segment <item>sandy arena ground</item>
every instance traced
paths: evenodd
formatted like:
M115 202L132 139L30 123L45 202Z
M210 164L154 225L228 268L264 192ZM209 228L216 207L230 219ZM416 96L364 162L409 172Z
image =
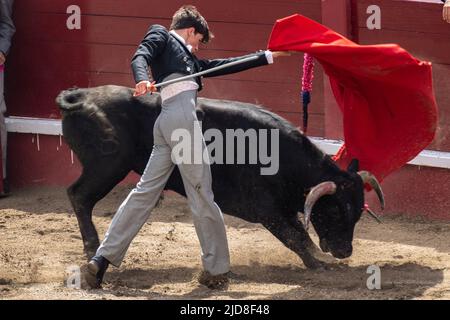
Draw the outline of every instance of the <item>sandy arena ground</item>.
M185 199L175 195L166 196L161 207L157 209L132 244L123 264L119 269L111 268L107 274L103 290L79 290L66 288L67 268L72 265L81 265L85 263L77 222L63 188L16 189L12 197L0 199L0 299L450 299L450 223L398 217L385 217L382 226L366 216L357 225L352 258L333 263L333 270L313 271L306 269L299 258L285 247L261 226L228 216L226 218L231 253L232 271L237 275L232 279L228 291L212 291L198 284L194 279L200 269L199 246ZM96 206L93 219L102 238L116 209L130 189L119 186ZM381 268L381 290L369 290L366 285L368 276L367 267L374 264Z

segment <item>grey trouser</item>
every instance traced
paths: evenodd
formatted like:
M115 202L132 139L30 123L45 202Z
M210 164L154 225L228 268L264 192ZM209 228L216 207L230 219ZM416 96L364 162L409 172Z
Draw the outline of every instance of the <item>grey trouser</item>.
M7 146L7 133L5 119L4 114L6 111L6 106L4 98L4 72L0 72L0 128L1 146L2 162L3 174L3 178L6 178L6 166Z
M194 139L194 127L199 131L199 123L195 113L196 97L197 91L186 91L164 101L163 100L161 113L155 123L153 131L154 137L154 146L147 166L139 182L121 205L114 217L102 243L97 251L97 255L103 256L116 266L120 265L131 242L148 218L167 182L175 165L172 160L171 151L178 142L171 139L172 132L177 129L186 129ZM197 165L191 162L178 164L192 213L195 228L202 250L201 256L204 269L214 275L228 272L230 263L229 252L222 212L214 201L212 189L212 178L209 164L203 162ZM203 136L200 135L201 142L200 146L206 147Z

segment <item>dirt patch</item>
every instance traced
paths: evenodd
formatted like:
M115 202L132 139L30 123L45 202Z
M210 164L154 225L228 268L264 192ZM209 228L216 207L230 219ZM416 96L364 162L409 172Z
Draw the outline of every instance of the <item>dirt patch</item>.
M193 278L201 270L200 259L200 249L185 198L170 194L166 195L161 207L157 208L132 244L123 264L119 269L111 268L105 277L106 283L103 290L79 290L66 288L66 280L70 266L79 266L85 263L78 226L64 190L59 188L16 189L12 197L0 199L0 299L450 299L450 223L417 219L413 220L400 217L385 217L382 226L365 216L357 226L354 244L354 253L351 258L333 263L333 270L315 271L306 269L299 258L286 248L263 227L229 216L225 217L230 245L232 270L237 275L232 279L228 291L212 291L198 284ZM102 238L115 211L130 189L119 186L96 206L93 219ZM381 290L368 290L366 283L369 276L366 269L371 265L378 265L381 271Z

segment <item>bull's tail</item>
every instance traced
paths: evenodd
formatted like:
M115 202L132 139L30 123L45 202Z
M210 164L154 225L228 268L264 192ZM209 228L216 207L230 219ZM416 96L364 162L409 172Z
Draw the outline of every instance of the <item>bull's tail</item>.
M66 141L71 148L78 156L82 162L84 157L91 153L99 154L103 156L114 154L118 151L119 140L116 133L116 130L108 118L106 113L92 100L89 89L71 88L60 93L56 98L56 102L60 109L62 114L62 123L63 135Z
M81 109L83 105L86 100L86 94L85 90L76 88L72 88L67 90L62 91L56 98L56 102L60 109L64 112L71 111L75 111Z

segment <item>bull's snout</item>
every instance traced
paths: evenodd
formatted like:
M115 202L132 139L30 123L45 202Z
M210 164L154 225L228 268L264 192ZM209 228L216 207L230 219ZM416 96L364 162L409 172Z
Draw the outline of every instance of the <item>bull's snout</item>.
M342 259L350 257L352 254L353 249L351 244L349 245L337 248L336 249L330 248L331 253L333 256L334 257L338 259Z
M338 259L342 259L347 258L352 255L353 248L351 243L345 244L344 245L341 241L338 246L334 245L334 243L333 242L329 242L325 239L320 239L320 244L319 242L320 247L323 252L329 252L333 255L332 256Z

